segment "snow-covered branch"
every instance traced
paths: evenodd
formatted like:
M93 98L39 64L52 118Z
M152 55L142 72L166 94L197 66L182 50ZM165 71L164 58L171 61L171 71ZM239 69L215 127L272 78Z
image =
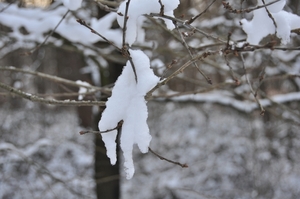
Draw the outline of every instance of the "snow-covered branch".
M0 88L4 89L5 90L22 98L27 99L33 102L35 102L47 104L51 105L70 106L95 106L93 105L101 106L105 106L105 102L99 101L89 101L91 100L85 101L66 100L63 100L50 99L39 97L33 94L28 93L15 88L2 83L0 83Z

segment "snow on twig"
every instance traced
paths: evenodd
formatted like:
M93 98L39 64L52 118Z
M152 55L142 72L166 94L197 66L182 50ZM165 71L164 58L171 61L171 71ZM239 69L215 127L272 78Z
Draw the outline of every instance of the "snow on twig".
M116 153L116 145L117 129L113 130L122 119L124 122L121 131L121 147L125 160L124 166L127 175L126 178L129 179L134 175L134 167L132 157L133 144L137 144L142 153L147 153L151 138L147 122L148 113L145 98L144 97L149 90L156 85L159 79L150 68L150 62L148 57L140 50L129 50L132 60L136 67L136 73L138 76L139 81L135 82L133 70L131 68L131 62L128 60L112 91L112 95L108 100L106 104L107 108L105 109L99 122L99 130L102 131L112 130L113 131L101 135L107 150L107 156L110 158L111 164L115 164L117 160Z

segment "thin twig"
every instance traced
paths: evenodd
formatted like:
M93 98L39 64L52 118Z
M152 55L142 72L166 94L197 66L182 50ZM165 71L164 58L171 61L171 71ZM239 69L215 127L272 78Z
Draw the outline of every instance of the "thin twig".
M89 31L90 29L92 33L97 35L103 39L105 41L116 48L119 52L122 52L122 50L116 45L111 41L109 40L98 32L88 25L85 21L81 19L77 19L76 21L80 24L89 29Z
M37 96L42 97L72 97L76 96L75 97L79 95L82 95L87 96L95 94L98 91L90 91L88 92L81 93L77 92L63 93L54 93L40 94L36 94Z
M122 127L123 123L123 120L121 120L115 128L106 130L104 131L93 131L89 130L85 131L80 131L79 134L82 135L90 133L96 134L101 133L99 134L105 133L112 132L110 131L116 130Z
M164 85L179 74L183 72L186 68L195 62L199 60L202 60L209 56L219 53L219 51L208 51L196 56L188 61L184 64L178 69L169 76L163 80L161 81L146 94L145 99L148 100L151 98L153 92L157 89Z
M250 88L251 92L252 93L254 97L256 102L260 108L261 112L261 113L259 114L263 116L265 112L265 109L264 108L258 99L256 94L255 93L248 77L246 68L243 54L240 54L240 56L242 60L243 70L244 68L245 73L245 77L248 84Z
M183 72L188 66L192 64L196 61L198 60L202 60L208 56L216 54L220 52L221 51L215 50L217 51L209 51L194 57L194 58L190 60L184 64L178 69L169 76L161 81L147 93L145 99L148 100L151 98L153 92L157 89L164 85L169 81L179 74ZM240 52L246 52L250 51L251 52L260 49L264 49L281 50L285 51L288 50L300 50L300 47L290 47L292 48L280 47L274 46L274 43L270 43L261 46L257 45L253 45L247 44L241 47L233 46L236 48L228 48L228 47L223 50L223 53L228 54L232 53L236 55ZM181 23L185 24L186 27L193 28L197 31L194 27L180 20L179 19L164 15L163 17ZM228 45L228 41L224 41L217 38L216 39L221 42ZM150 16L153 16L160 17L160 15L151 13ZM261 106L262 110L262 114L264 109Z
M123 51L123 55L128 58L129 61L131 66L134 73L136 83L138 83L138 80L135 66L131 56L130 55L129 51L127 51L129 50L124 48Z
M98 5L100 8L101 9L107 12L117 12L117 10L118 9L109 7L107 6L111 6L118 7L119 5L118 3L109 1L98 0L94 0Z
M0 13L4 11L10 7L13 3L15 3L16 0L13 1L8 3L8 5L1 9L0 12Z
M106 6L115 7L119 7L120 3L116 1L102 0L94 0L95 2L100 3Z
M267 65L264 65L260 73L259 74L259 84L256 89L255 91L255 95L256 97L259 90L261 85L262 85L264 78L265 72L265 68L266 70Z
M206 8L206 9L197 15L193 17L186 22L188 24L192 24L194 21L205 13L206 13L209 8L217 1L215 0L213 0Z
M162 0L158 0L159 3L161 7L160 10L160 15L163 16L164 14L164 6L161 1Z
M127 25L128 17L129 19L128 13L130 2L132 0L128 0L126 3L125 11L124 15L123 28L122 43L122 48L125 48L126 44L126 37ZM127 51L127 48L126 49Z
M138 81L138 80L135 66L133 61L131 57L129 52L127 43L126 42L126 36L127 26L127 22L129 17L128 14L130 2L130 0L128 0L126 3L126 5L124 17L123 27L122 44L122 49L121 51L124 57L125 56L130 61L132 69L134 73L136 84Z
M53 34L62 22L66 17L70 11L69 9L62 17L56 26L51 31L47 36L43 42L35 47L35 48L27 52L26 52L22 54L28 55L32 54L34 52L44 45L50 37L50 36L54 35Z
M218 37L205 32L195 27L190 24L187 23L187 21L179 19L178 18L166 15L161 15L158 13L152 13L148 15L144 15L146 16L162 18L168 19L174 21L172 22L176 22L180 24L184 27L188 29L192 30L196 32L198 32L203 35L209 38L215 39L216 40L225 44L227 42L223 40Z
M183 34L181 34L177 25L175 21L174 25L175 24L176 29L178 32L181 38L181 42L188 52L191 58L193 59L194 56L193 55L188 44L186 42L184 36L183 38ZM197 63L198 62L194 62L193 64L194 66L198 71L206 80L208 84L212 84L212 82L211 78L210 78L202 71Z
M264 98L268 99L271 103L271 104L275 104L276 105L282 109L286 111L287 111L295 116L295 117L299 118L298 122L299 121L300 122L300 114L296 112L294 112L296 111L292 109L282 103L279 103L273 100L272 98L268 97L266 93L265 92L261 92L261 94Z
M222 1L223 7L228 11L232 13L240 14L241 13L248 13L253 11L259 9L266 7L280 1L281 0L276 0L274 1L264 5L253 7L255 8L251 8L236 10L238 9L233 9L228 2L224 1Z
M225 60L226 64L229 68L230 73L233 80L234 80L237 86L238 84L239 86L240 82L236 76L235 75L228 59L226 54L223 55L225 56L223 56Z
M155 152L149 147L148 146L149 151L160 159L163 160L164 160L173 164L181 166L183 168L188 168L188 165L186 164L184 164L170 160L160 155Z
M157 98L169 99L175 97L182 96L193 95L202 93L206 93L217 89L223 89L227 87L225 86L236 85L236 83L234 82L222 82L224 83L216 84L208 88L201 89L197 90L182 92L180 92L172 94L166 94L154 95L152 96L154 99Z
M274 18L268 9L266 5L265 9L268 14L269 18L272 20L275 27L275 36L277 33L277 24ZM262 1L265 6L266 4L264 0L263 0Z
M159 22L159 21L152 17L148 16L146 16L154 25L160 28L164 31L172 36L176 41L181 42L182 42L180 38L174 31L170 31L165 25Z

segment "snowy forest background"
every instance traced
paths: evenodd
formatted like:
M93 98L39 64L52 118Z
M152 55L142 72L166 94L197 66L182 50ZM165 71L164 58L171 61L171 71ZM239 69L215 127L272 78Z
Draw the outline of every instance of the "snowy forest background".
M264 22L270 20L271 24L253 28L252 35L258 35L270 26L274 28L274 33L263 38L259 44L246 43L247 36L242 26L253 18L253 12L264 9L255 7L264 1L182 0L171 18L166 16L160 6L158 12L146 15L136 40L130 48L142 50L149 58L153 71L163 81L167 79L166 85L161 85L150 95L146 96L148 111L148 125L152 139L149 147L154 151L143 154L134 146L133 155L135 172L131 180L127 180L123 165L124 160L120 148L116 165L112 166L106 155L106 149L98 131L98 123L114 84L128 58L115 47L122 47L123 32L116 20L116 12L121 1L90 0L38 1L1 1L0 2L0 178L0 198L192 198L287 198L294 199L300 198L300 139L299 135L300 117L299 105L300 97L300 84L299 27L289 29L289 39L281 37L281 22L276 23L276 12L270 14L274 18L260 19ZM285 12L300 15L300 1L289 0L284 7ZM174 20L175 27L172 31L159 18ZM278 5L286 1L280 0ZM92 32L98 32L102 37Z

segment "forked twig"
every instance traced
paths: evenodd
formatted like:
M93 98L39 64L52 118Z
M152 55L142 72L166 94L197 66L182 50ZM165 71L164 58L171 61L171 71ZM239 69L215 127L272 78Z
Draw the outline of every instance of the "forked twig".
M209 52L205 52L196 56L195 56L191 59L185 63L179 68L169 76L163 80L161 81L146 94L145 99L148 100L151 98L153 92L157 89L164 85L179 74L183 72L185 69L198 60L202 60L209 56L219 53L219 51L207 51Z
M164 6L161 1L162 0L158 0L159 3L161 7L160 10L160 15L163 16L164 14Z
M181 38L181 42L188 52L191 58L193 59L194 57L191 51L189 46L186 42L183 36L183 34L181 34L177 25L175 21L174 25L175 24L176 29L178 32ZM210 77L206 76L206 74L202 71L197 63L198 62L194 62L193 64L194 66L198 71L206 80L208 84L212 85L212 81Z

